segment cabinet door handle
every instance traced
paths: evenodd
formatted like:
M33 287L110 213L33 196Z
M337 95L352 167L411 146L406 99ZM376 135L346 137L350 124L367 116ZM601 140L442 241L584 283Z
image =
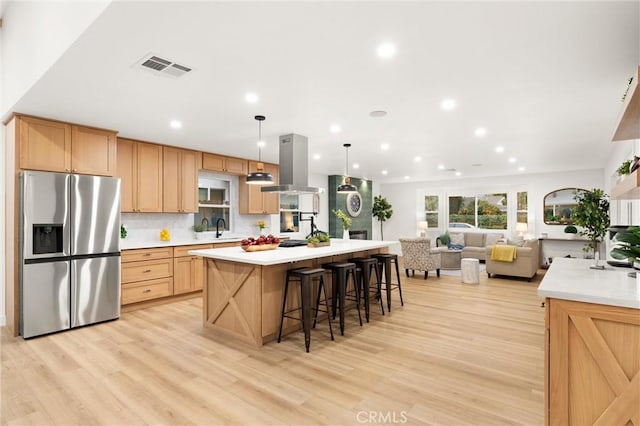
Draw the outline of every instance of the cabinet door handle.
M144 254L142 255L144 256L151 256L151 253L146 253Z
M143 290L143 293L150 293L151 291L151 289L147 289Z
M147 273L151 272L151 269L146 269L148 270L144 270L143 273Z

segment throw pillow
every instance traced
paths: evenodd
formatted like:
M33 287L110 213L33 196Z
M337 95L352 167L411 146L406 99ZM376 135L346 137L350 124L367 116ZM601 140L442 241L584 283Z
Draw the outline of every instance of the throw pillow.
M463 233L451 233L450 236L450 243L454 245L461 245L464 247L465 242L464 235Z
M497 242L503 238L502 234L494 233L488 233L486 236L486 246L492 246L496 244Z
M535 247L537 243L537 240L535 239L529 239L524 241L523 247Z
M524 239L507 239L507 244L519 247L522 247L524 244Z

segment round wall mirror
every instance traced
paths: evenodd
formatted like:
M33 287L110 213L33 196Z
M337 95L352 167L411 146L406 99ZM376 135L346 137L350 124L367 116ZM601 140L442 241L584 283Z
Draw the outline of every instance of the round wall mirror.
M577 205L574 197L577 192L583 192L587 190L577 188L565 188L553 191L545 195L543 204L544 206L544 210L543 215L545 224L550 225L569 225L574 223L571 217L573 210Z

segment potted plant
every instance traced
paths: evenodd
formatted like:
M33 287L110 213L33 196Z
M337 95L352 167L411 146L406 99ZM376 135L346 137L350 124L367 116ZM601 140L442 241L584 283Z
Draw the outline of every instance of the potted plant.
M575 239L577 235L578 231L578 229L573 225L569 225L564 228L564 232L567 236L567 238L571 239Z
M330 244L330 239L328 235L323 233L319 233L316 235L310 236L306 238L307 244L310 247L314 247L312 248L318 247L329 246Z
M204 225L200 224L193 226L194 234L194 238L198 239L199 238L199 234L203 232L205 229Z
M632 226L626 230L616 234L615 239L619 242L619 246L614 248L611 252L611 256L616 259L621 260L628 259L632 264L635 269L640 269L640 227ZM635 277L635 273L631 273L628 275Z
M625 176L629 174L630 174L632 161L630 160L625 160L619 167L616 171L619 176Z
M379 195L374 197L374 203L372 209L372 214L380 223L381 240L384 240L383 235L383 223L387 220L393 215L393 211L392 206L385 197Z
M349 239L349 235L348 231L352 224L352 219L347 216L341 209L337 209L339 210L333 210L333 212L338 218L342 222L343 230L343 239Z
M450 236L448 232L446 232L438 237L437 237L436 241L436 245L439 246L441 245L445 247L448 247L450 242Z
M599 257L599 247L600 243L605 236L610 223L609 216L609 201L608 197L603 190L596 188L592 190L578 191L573 195L577 205L574 209L572 217L575 224L583 228L583 230L579 231L579 235L586 236L591 242L582 249L586 252L593 251L596 263L595 268L602 269L605 267L598 265Z

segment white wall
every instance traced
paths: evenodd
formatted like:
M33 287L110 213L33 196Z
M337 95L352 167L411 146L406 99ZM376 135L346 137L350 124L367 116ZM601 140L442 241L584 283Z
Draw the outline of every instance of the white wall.
M471 194L493 192L528 191L529 233L538 237L542 232L548 233L550 237L563 236L564 227L543 224L543 197L548 193L559 188L576 187L587 189L604 187L603 169L590 170L539 174L521 174L509 176L467 179L456 179L440 181L388 184L382 184L380 188L382 195L386 197L393 206L394 214L385 225L385 240L394 240L401 237L417 235L417 222L421 219L423 211L423 195L440 195L440 205L444 205L448 194ZM430 234L434 238L445 230L441 228L437 230L430 230ZM514 230L507 230L508 235ZM441 208L440 215L445 214Z
M105 9L112 0L93 0L91 1L6 1L3 10L3 23L0 33L2 76L2 100L0 106L3 117L10 112L12 107L55 62Z

